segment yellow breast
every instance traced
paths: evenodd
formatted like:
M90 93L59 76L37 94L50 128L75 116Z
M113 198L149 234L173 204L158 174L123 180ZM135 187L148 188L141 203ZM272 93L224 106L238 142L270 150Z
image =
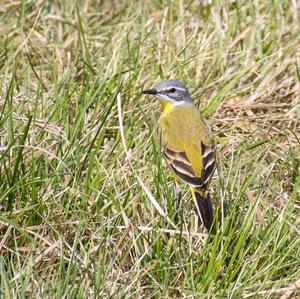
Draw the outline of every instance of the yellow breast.
M162 133L162 139L163 145L178 151L184 151L188 158L196 175L200 175L202 170L202 154L201 143L209 144L210 140L207 129L200 115L200 112L195 107L175 106L167 103L163 105L163 112L160 118L160 125Z

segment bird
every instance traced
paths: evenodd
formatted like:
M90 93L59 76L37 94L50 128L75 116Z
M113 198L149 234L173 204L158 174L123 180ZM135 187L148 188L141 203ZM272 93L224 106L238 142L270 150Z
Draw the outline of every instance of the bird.
M156 96L161 104L162 112L159 121L159 130L161 135L162 153L167 165L172 171L177 179L189 185L196 208L197 213L205 228L209 232L212 228L214 216L212 204L208 189L210 180L215 168L216 157L214 144L210 135L210 130L196 107L189 91L185 85L178 80L168 79L157 83L152 89L144 90L143 94Z

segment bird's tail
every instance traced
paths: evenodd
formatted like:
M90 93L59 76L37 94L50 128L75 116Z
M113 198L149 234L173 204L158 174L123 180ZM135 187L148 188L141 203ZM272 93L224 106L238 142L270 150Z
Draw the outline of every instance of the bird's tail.
M195 198L195 199L197 206L198 215L205 227L208 232L210 231L213 223L213 209L209 193L206 191L202 191L195 189L193 191Z

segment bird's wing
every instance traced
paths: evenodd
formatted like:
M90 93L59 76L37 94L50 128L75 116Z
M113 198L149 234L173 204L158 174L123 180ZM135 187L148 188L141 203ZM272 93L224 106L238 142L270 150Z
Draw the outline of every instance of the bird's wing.
M201 143L202 153L202 161L203 166L201 174L201 179L206 186L210 178L213 173L215 165L215 150L213 144L206 145L203 143Z
M196 110L189 110L185 113L182 111L173 113L169 117L166 125L166 119L164 124L166 128L163 130L164 144L164 148L163 153L167 163L170 167L181 180L199 189L205 189L206 186L214 170L215 158L215 154L214 147L210 140L208 131L205 124ZM183 114L188 117L183 118Z
M185 151L179 151L175 149L171 149L170 147L166 146L164 149L163 154L166 161L168 165L181 180L197 188L203 188L204 186L203 182L202 182L201 178L195 176L195 174L193 170L192 165L188 159L186 154Z
M165 146L163 153L167 163L169 166L181 180L190 185L198 189L205 189L214 170L215 158L214 148L213 145L204 145L203 143L201 144L202 150L202 159L199 157L202 161L202 164L199 159L199 161L203 166L201 170L201 175L196 175L191 163L186 152L187 151L183 151Z

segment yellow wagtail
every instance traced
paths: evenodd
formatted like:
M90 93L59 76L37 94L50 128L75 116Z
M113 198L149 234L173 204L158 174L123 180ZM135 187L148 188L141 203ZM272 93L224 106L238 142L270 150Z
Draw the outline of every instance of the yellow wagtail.
M163 80L151 89L143 91L144 94L150 94L155 96L159 99L162 109L162 113L159 121L161 133L163 149L163 154L167 164L178 178L189 185L194 199L199 216L208 232L213 224L213 210L208 191L208 184L214 169L215 161L215 154L209 131L206 126L194 104L188 89L179 80Z

